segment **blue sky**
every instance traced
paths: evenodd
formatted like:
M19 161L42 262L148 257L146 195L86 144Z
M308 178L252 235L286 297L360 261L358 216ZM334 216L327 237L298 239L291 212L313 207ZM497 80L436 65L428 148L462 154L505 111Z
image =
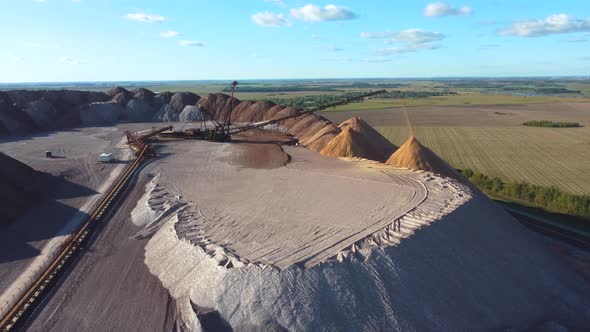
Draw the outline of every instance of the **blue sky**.
M391 77L526 76L590 75L590 0L543 1L535 0L454 0L445 2L378 0L365 1L233 0L0 0L0 69L0 82L49 82L72 81L237 79Z

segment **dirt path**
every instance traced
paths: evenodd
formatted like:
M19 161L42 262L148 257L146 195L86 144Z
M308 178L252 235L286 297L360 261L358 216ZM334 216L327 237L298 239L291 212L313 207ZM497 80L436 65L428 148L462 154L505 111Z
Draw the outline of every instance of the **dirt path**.
M150 274L144 263L144 247L148 240L133 240L129 238L140 229L132 223L129 216L137 201L142 194L146 180L144 176L133 187L129 194L113 216L90 245L85 253L55 293L49 297L28 328L32 331L173 331L175 320L175 311L173 302L158 280Z

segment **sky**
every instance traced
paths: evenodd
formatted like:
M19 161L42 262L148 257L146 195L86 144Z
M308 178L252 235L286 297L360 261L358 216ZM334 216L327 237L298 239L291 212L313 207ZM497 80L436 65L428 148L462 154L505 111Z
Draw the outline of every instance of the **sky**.
M370 78L520 76L586 76L590 74L590 0L455 0L444 2L405 0L329 0L166 0L0 0L0 83L33 82L130 81L153 80L208 80L312 78Z

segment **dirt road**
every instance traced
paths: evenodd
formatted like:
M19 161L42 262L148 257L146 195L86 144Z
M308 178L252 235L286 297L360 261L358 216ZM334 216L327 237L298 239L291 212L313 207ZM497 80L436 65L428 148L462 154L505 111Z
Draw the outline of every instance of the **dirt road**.
M85 253L69 273L57 290L47 298L28 323L28 330L35 331L172 331L175 320L175 311L173 302L158 280L150 274L144 263L144 248L147 240L134 240L129 238L140 229L130 221L129 215L142 193L146 178L145 174L140 174L140 179L134 182L114 214L90 243Z

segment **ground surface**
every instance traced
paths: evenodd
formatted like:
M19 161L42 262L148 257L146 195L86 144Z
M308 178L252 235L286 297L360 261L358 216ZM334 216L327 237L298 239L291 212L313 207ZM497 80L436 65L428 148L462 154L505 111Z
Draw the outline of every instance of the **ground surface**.
M0 290L0 311L8 310L14 301L25 288L25 284L34 280L45 267L63 243L85 219L104 193L127 164L124 160L108 164L97 163L97 155L105 151L114 152L117 159L122 160L129 155L128 149L119 146L124 136L123 130L128 129L136 130L150 128L152 125L136 124L127 124L114 127L81 128L68 131L41 134L30 137L16 137L0 142L0 149L4 152L40 171L50 173L54 178L55 187L39 205L22 218L0 229ZM130 265L120 270L129 283L142 274L135 275L129 269ZM52 151L56 159L45 159L46 150ZM107 268L100 272L108 275L120 275ZM138 244L133 248L138 254L145 244ZM143 267L142 258L138 256L137 266ZM124 236L125 233L112 232L112 235ZM104 242L117 242L117 239Z
M121 128L111 127L107 128L89 128L36 135L31 137L16 137L0 141L0 149L5 153L25 163L39 171L48 173L54 176L55 188L49 192L40 205L18 220L8 225L0 226L0 241L2 248L0 255L0 288L4 289L10 285L23 270L43 254L43 249L47 243L56 237L64 238L86 217L87 213L98 200L100 192L106 190L109 184L104 182L111 176L113 171L118 172L124 168L125 163L102 164L97 162L98 155L105 151L113 151L118 158L122 158L125 152L114 147L121 142L123 133ZM52 151L56 159L45 159L45 151Z
M48 298L35 316L28 329L34 331L173 331L175 322L175 310L174 305L167 292L156 278L150 274L144 262L144 247L148 240L135 240L130 238L140 229L130 221L129 215L142 193L144 178L127 191L128 195L116 212L90 244L88 249L74 267L57 291Z
M403 171L387 173L372 169L360 167L352 163L322 156L301 147L284 148L291 157L291 162L283 167L277 167L286 161L286 156L278 146L270 144L255 144L247 148L252 143L222 144L194 141L169 143L160 153L170 155L155 165L153 171L161 174L160 183L175 194L195 204L198 210L197 216L205 237L231 251L247 261L269 264L282 268L298 262L311 267L357 241L383 228L422 202L426 196L426 190L420 182L404 176Z
M533 184L546 185L554 185L564 190L578 194L590 194L590 114L590 104L567 104L452 107L407 107L417 137L420 141L457 168L469 168L486 175L499 177L504 180L525 181ZM409 136L402 108L391 109L336 112L327 112L323 115L336 122L344 121L353 116L359 116L375 127L396 145L403 143ZM535 119L578 122L584 126L580 128L534 128L522 126L523 122Z

